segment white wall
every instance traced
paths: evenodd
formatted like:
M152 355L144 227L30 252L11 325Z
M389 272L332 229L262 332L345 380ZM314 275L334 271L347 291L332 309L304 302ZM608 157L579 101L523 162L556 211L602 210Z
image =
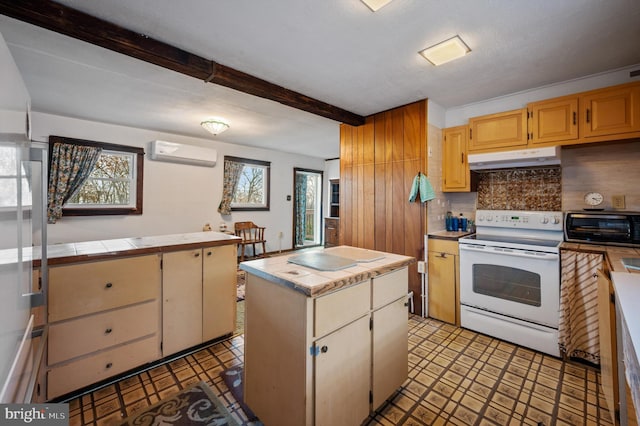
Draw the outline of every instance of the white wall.
M467 124L469 118L489 114L507 111L526 107L527 103L581 92L640 80L636 78L630 78L629 72L638 68L639 64L633 66L546 86L538 88L534 88L524 91L471 104L450 108L446 110L446 127L450 127Z
M142 129L95 122L41 113L33 113L33 140L47 142L50 135L55 135L131 146L142 147L147 151L149 142L158 139L215 148L218 154L218 162L214 168L154 161L145 156L143 214L135 216L64 217L47 228L49 244L140 236L193 232L201 231L204 225L209 222L215 231L223 220L231 230L235 221L250 220L266 228L267 252L292 248L292 202L286 200L287 195L293 195L293 167L324 169L324 160L316 158L236 145L212 140L181 136ZM234 212L229 216L222 217L217 211L222 192L223 166L224 155L271 161L271 182L270 211L248 212ZM282 238L277 237L279 232L284 233Z

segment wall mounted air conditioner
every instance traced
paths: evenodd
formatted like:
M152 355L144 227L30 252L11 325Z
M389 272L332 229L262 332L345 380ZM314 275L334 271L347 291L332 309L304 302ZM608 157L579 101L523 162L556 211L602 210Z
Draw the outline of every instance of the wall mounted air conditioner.
M217 160L217 153L216 149L195 146L164 141L159 140L151 141L150 151L151 153L150 158L153 160L179 163L210 167L214 167Z

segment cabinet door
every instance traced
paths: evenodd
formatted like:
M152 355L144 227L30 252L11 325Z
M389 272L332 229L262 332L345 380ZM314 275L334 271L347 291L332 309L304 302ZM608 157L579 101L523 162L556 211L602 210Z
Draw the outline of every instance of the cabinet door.
M163 315L162 319L163 341L163 356L169 355L198 344L202 343L202 249L163 253Z
M611 419L615 418L615 411L612 407L618 407L619 401L617 362L615 308L612 299L614 293L612 283L600 269L597 273L597 293L600 355L601 379L602 388Z
M527 110L525 108L517 110L471 118L469 121L470 131L468 148L470 152L495 151L509 149L519 149L527 146L527 133L526 129L527 121Z
M372 381L373 404L372 408L376 409L400 387L408 377L408 314L406 304L406 296L380 309L373 312L373 346L372 350L373 356Z
M443 192L461 192L470 191L470 174L467 156L467 144L468 126L459 126L443 130L443 161L442 165L443 181Z
M578 139L578 98L574 96L553 99L529 104L530 118L529 124L530 140L531 144L543 144L555 142L561 142L574 141Z
M236 287L237 277L236 256L237 250L236 245L221 246L203 249L202 307L203 325L203 341L207 341L233 332L235 328L236 312Z
M456 323L456 275L455 256L444 252L430 252L428 254L428 312L430 317L454 324Z
M612 135L640 131L640 85L624 85L586 93L580 97L581 119L581 133L583 137L592 137Z
M315 342L320 352L316 357L315 366L315 426L358 425L365 420L369 413L369 399L371 367L371 333L369 327L369 314L355 321Z

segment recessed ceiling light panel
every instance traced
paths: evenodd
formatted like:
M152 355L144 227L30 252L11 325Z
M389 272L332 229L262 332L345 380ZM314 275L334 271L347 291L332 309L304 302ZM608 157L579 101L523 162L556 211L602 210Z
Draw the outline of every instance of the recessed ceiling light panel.
M425 49L419 52L422 56L434 65L437 66L464 56L472 50L462 41L462 40L457 34L456 36Z
M386 5L387 4L391 2L391 0L360 0L370 9L374 12L375 12Z

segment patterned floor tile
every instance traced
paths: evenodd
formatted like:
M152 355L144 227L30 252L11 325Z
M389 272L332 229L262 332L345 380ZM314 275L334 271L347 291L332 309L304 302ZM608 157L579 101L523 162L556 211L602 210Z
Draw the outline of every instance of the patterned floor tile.
M611 425L599 384L600 377L598 369L569 361L565 361L483 335L434 320L411 316L409 320L409 380L362 424L369 426L380 425L539 425L569 425L574 424ZM207 382L239 423L247 425L247 417L218 375L223 369L243 363L244 337L240 328L233 337L171 362L70 400L70 424L99 426L116 424L125 417L158 401L199 380Z

